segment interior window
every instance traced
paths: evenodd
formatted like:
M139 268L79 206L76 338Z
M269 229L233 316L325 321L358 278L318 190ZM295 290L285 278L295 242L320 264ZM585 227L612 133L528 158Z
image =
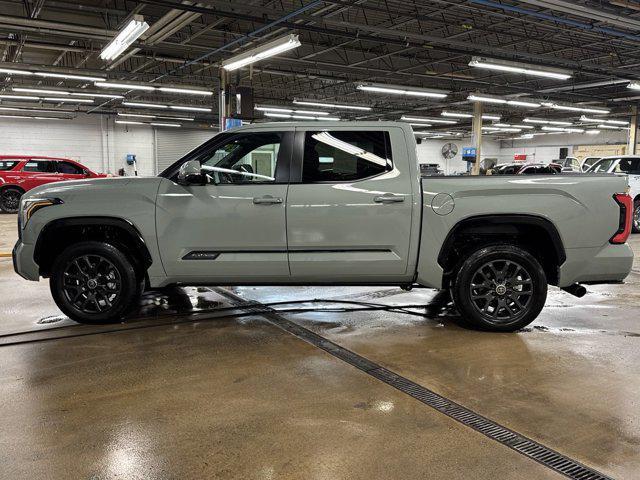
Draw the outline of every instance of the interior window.
M378 131L369 132L363 131L319 131L306 133L303 163L303 183L354 181L374 176L383 173L392 169L392 159L388 132Z
M636 174L640 174L640 158L622 158L614 170L617 173Z
M57 172L64 174L70 174L81 175L84 173L82 168L81 168L76 165L69 162L59 161L61 162L57 162Z
M215 152L207 152L200 161L209 183L216 184L275 183L278 155L283 135L282 133L251 133L245 135L233 136L229 142L216 148Z
M0 171L7 171L13 168L19 162L16 160L0 160Z
M24 165L23 170L25 172L51 173L56 173L56 167L55 162L48 160L30 160Z

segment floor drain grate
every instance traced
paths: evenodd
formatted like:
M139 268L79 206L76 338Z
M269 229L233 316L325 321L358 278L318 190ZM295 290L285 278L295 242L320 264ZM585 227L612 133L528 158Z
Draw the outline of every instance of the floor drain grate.
M352 365L379 380L399 390L455 420L541 464L569 478L577 480L613 480L605 475L499 424L442 396L355 353L279 315L273 310L258 303L253 308L257 314L263 315L269 322L307 342ZM215 289L218 293L237 301L246 301L225 289Z

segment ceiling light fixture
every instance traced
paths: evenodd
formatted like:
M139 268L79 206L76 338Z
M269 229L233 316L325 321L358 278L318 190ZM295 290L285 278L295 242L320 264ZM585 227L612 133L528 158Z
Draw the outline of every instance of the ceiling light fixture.
M122 105L127 106L133 107L148 108L166 109L170 108L166 105L154 104L150 103L128 102L124 101L126 102L122 102Z
M285 52L296 48L301 45L298 35L290 34L285 36L264 44L223 61L221 66L228 71L232 71L256 62Z
M339 121L340 119L336 117L317 117L313 116L295 115L285 113L269 112L265 112L264 115L269 117L282 118L294 119L307 120L322 120Z
M39 97L34 96L18 95L12 95L0 94L0 99L15 100L27 100L38 101Z
M12 86L12 91L30 93L50 94L55 95L70 95L69 91L63 91L35 88L13 87Z
M0 73L2 73L12 75L33 75L33 72L25 70L6 68L0 68Z
M420 117L406 116L402 116L400 120L411 122L424 122L428 123L447 124L456 124L459 122L455 120L445 120L434 118Z
M589 113L602 114L609 114L610 110L609 109L589 107L583 107L572 105L559 104L554 102L543 102L542 105L549 108L557 110Z
M512 73L517 73L526 75L557 79L562 80L566 80L572 77L572 72L566 70L549 67L545 67L539 68L535 66L524 63L474 56L468 65L474 67L498 71L502 71Z
M602 123L616 125L629 126L629 121L614 120L591 118L584 116L584 115L580 117L580 121L594 123Z
M595 135L600 133L600 130L594 129L589 129L585 131L585 133L591 135Z
M510 100L498 97L489 96L480 94L472 94L467 97L467 100L480 102L483 103L488 103L501 104L521 107L530 108L538 108L542 105L536 102L530 101L514 100Z
M94 82L99 81L104 81L105 79L104 77L88 76L62 73L46 72L34 72L34 75L42 77L53 78L59 78L69 80L78 80Z
M210 112L213 110L210 108L199 107L183 106L178 106L170 105L169 108L171 109L184 111L205 112Z
M612 125L604 124L600 124L596 126L599 129L619 130L629 130L629 128L627 127L616 126Z
M151 86L145 85L133 84L114 82L96 82L94 85L101 88L111 88L133 90L149 91L153 91L157 88Z
M180 124L168 123L166 123L152 122L149 124L153 126L164 127L176 127L178 128L182 126Z
M93 100L89 99L74 98L66 97L46 97L41 100L43 100L48 102L73 103L89 103L93 104L94 102Z
M638 81L631 81L627 86L628 89L636 90L640 90L640 82Z
M146 123L136 121L122 120L115 120L115 123L118 124L137 125L143 125Z
M117 112L117 115L120 116L128 117L147 118L155 118L155 116L153 115L137 114L133 114L127 113Z
M526 118L522 121L526 123L542 124L546 124L564 126L571 126L573 122L559 121L542 119L534 118Z
M134 15L128 23L108 45L104 47L100 54L100 58L105 61L112 61L120 55L144 33L149 27L149 26L140 15Z
M122 99L125 97L121 95L107 94L90 93L80 92L70 92L70 95L75 96L89 97L96 98Z
M358 90L378 93L389 94L435 98L446 98L449 92L444 90L431 89L416 87L370 83L363 83L356 86Z
M542 129L544 131L556 132L575 133L584 133L585 131L584 129L576 128L565 128L561 127L543 126Z
M373 109L370 107L353 105L337 104L325 103L303 100L295 100L294 98L293 103L302 105L322 107L326 108L347 109L365 111L370 111Z
M473 114L460 112L443 111L440 115L446 117L459 118L473 118ZM483 120L500 120L502 116L498 115L488 114L483 114L482 117Z
M167 87L158 87L158 90L163 92L170 93L179 93L195 95L209 96L213 95L213 91L198 90L189 88Z
M262 111L271 111L285 113L293 113L300 114L317 115L324 116L329 115L329 112L318 111L302 110L297 110L279 107L263 106L254 107L255 110Z

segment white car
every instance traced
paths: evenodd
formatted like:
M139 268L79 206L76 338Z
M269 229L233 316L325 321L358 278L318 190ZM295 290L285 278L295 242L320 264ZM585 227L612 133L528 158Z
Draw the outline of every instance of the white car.
M607 173L624 174L628 175L628 179L630 190L630 195L634 200L633 233L640 233L640 156L626 155L620 155L618 156L604 157L592 165L585 173Z

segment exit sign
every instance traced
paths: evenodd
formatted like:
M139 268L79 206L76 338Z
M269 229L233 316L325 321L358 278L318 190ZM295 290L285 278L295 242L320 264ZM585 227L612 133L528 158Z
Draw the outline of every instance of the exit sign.
M525 154L514 154L514 161L526 161L527 157L527 155Z

